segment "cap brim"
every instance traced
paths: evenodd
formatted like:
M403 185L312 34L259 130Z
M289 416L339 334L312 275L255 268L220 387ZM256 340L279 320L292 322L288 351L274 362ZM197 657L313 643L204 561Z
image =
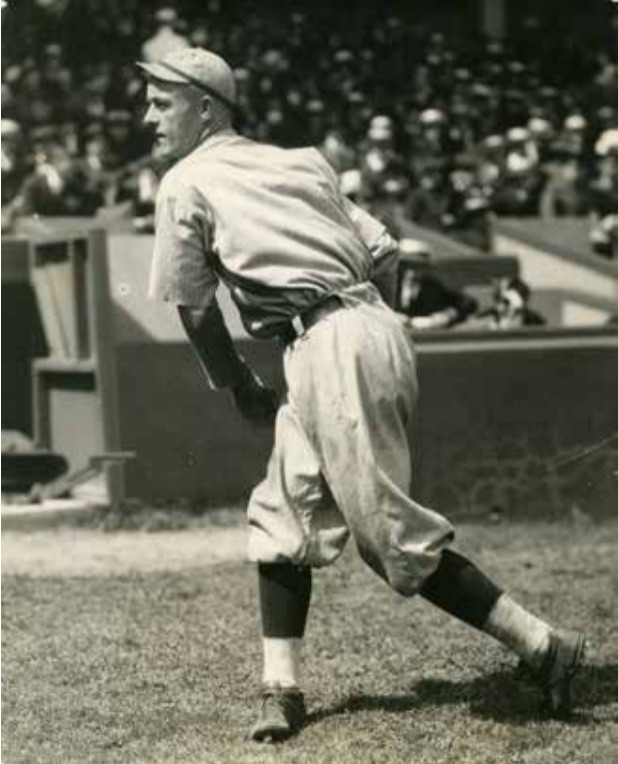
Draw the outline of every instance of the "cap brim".
M148 77L161 81L180 84L182 83L186 84L188 80L181 75L177 74L161 64L157 63L136 62L136 65L145 72Z

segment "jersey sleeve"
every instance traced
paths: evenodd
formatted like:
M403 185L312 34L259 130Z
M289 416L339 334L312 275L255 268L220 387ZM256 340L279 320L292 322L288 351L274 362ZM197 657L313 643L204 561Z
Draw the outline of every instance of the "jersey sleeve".
M155 213L155 239L149 286L149 297L179 305L194 307L205 307L213 302L218 284L218 278L208 263L207 259L211 238L211 215L206 200L191 186L181 186L177 183L170 183L165 176L158 192Z
M328 161L316 148L315 151L322 169L337 190L342 206L370 252L375 263L388 255L391 255L399 249L397 243L389 233L384 225L364 209L355 204L340 191L338 176Z
M397 242L389 233L384 225L365 210L354 203L346 197L343 197L346 211L362 238L369 250L376 264L383 258L396 252L398 248Z

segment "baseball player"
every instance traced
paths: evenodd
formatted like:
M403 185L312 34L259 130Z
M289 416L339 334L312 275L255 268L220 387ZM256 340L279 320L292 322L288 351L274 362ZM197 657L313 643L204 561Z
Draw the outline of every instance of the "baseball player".
M470 561L451 548L455 533L447 519L409 498L410 464L407 427L418 392L413 342L400 317L387 305L393 298L397 246L382 225L342 196L333 170L316 149L282 149L248 140L234 132L235 87L232 73L225 60L201 48L172 51L160 61L140 64L147 78L145 122L153 128L155 153L170 164L159 188L156 206L156 231L149 295L174 304L211 387L229 390L242 415L256 424L275 422L274 446L264 480L254 489L248 505L249 559L257 563L263 639L263 694L258 718L249 735L255 741L279 741L299 731L306 714L300 683L300 651L311 595L311 569L334 562L351 534L365 563L404 597L418 594L450 614L496 638L522 658L540 684L549 716L564 717L570 712L572 676L583 660L584 637L554 629L516 603ZM217 305L215 293L220 280L229 287L247 331L256 338L278 338L282 344L287 396L281 404L236 352Z

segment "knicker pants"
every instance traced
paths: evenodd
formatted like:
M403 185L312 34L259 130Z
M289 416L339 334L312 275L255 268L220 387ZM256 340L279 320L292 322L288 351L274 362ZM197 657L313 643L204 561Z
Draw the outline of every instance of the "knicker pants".
M287 562L318 567L331 563L340 555L351 533L363 560L394 589L404 595L413 595L438 564L442 550L453 541L453 526L442 516L410 499L411 475L408 427L418 390L413 343L399 316L387 308L372 285L366 284L340 294L346 306L328 316L285 350L284 366L289 398L277 414L274 445L265 479L253 491L248 508L250 561Z

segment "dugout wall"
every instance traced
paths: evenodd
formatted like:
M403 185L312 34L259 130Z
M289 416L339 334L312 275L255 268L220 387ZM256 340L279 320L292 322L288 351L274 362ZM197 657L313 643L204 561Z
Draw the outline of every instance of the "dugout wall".
M417 335L421 396L411 430L414 496L450 516L556 516L575 509L595 517L614 513L618 502L618 396L614 395L618 372L618 332L612 327L533 329L509 334L476 331L421 334ZM34 360L33 367L53 403L37 413L61 439L47 441L69 451L74 462L99 448L136 452L136 458L115 470L124 471L124 495L147 502L219 504L243 501L264 472L272 440L271 432L252 430L237 414L227 393L209 391L174 311L145 299L152 244L151 238L110 232L106 243L104 233L79 230L68 229L62 253L44 250L30 260L33 268L50 267L47 258L64 260L65 272L75 274L71 261L94 258L71 283L91 283L90 307L97 306L99 318L71 339L69 356ZM282 386L280 349L273 343L252 341L244 332L225 292L221 292L223 310L241 352L266 381ZM24 361L3 368L3 381L24 369ZM86 316L90 310L67 305L67 315ZM19 333L22 324L13 317L11 329ZM15 380L8 389L20 390ZM83 338L94 332L86 346Z

